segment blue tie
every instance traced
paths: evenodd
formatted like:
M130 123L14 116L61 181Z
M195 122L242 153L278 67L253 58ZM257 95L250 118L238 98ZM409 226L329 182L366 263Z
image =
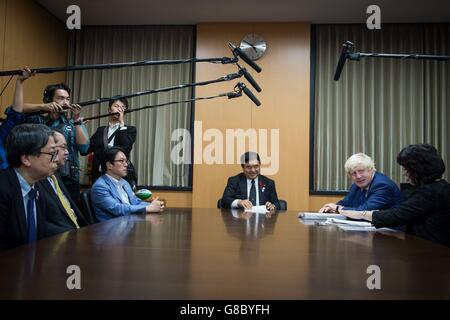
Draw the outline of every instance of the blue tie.
M365 189L363 189L361 193L360 204L361 205L363 205L366 201L366 194L367 190Z
M34 208L35 200L36 196L36 192L32 187L28 194L29 197L27 205L27 243L31 242L36 241L36 228Z

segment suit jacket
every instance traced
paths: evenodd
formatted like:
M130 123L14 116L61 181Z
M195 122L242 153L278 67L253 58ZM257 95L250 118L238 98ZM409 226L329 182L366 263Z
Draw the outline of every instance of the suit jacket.
M38 183L43 191L40 196L45 199L46 205L46 236L50 236L68 231L74 230L77 228L68 215L56 193L48 180L45 179L38 182ZM77 218L77 222L80 227L88 224L81 212L71 198L69 193L58 175L56 175L61 190L68 200Z
M101 156L103 151L107 149L108 145L108 126L100 126L96 131L90 139L90 143L89 148L86 154L93 152L92 175L92 181L94 181L101 175L100 171L101 161ZM137 132L136 127L126 125L127 129L119 130L115 136L113 145L117 147L121 147L127 152L127 156L129 156L133 145L136 139Z
M229 178L222 197L221 204L221 208L230 208L233 201L237 199L248 199L247 190L247 179L243 172L237 175ZM266 203L266 202L270 202L275 205L279 211L280 207L274 181L262 175L259 175L258 178L259 203L262 205Z
M377 228L384 227L391 227L406 226L406 232L411 233L423 238L445 245L450 246L450 185L446 180L441 180L432 183L417 187L411 193L410 197L397 207L391 209L372 212L372 222Z
M91 199L94 212L99 221L104 221L115 217L128 215L134 213L146 213L145 208L150 203L142 201L134 195L130 185L125 179L124 184L124 189L129 197L130 204L124 203L118 193L115 185L106 175L102 175L97 180L92 187L91 192Z
M395 182L380 172L376 172L370 184L365 196L366 198L363 204L361 204L362 190L355 184L352 185L346 197L336 204L344 206L344 209L349 210L356 210L360 211L369 210L378 210L391 208L401 203L404 199L403 195L395 183Z
M24 206L21 188L19 181L13 168L9 168L1 171L0 172L0 250L12 248L26 243L26 232L27 228L26 217L26 210ZM43 192L36 183L35 188L38 193L36 203L37 240L43 238L46 232L45 215L45 200L42 196Z

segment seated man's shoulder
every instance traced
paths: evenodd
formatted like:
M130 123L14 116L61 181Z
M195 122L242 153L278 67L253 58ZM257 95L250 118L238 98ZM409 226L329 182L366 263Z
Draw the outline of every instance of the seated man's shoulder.
M276 182L272 179L268 178L268 177L263 175L259 175L259 179L262 179L260 180L266 183L273 184Z
M92 186L91 189L94 190L107 187L107 183L106 180L107 178L103 175L98 178Z
M0 180L2 181L11 180L11 177L14 177L14 169L8 168L0 170ZM7 183L0 183L0 188L10 189L10 185Z
M243 173L239 173L239 174L232 176L231 175L228 179L228 182L238 181L243 178L245 178L244 174Z
M396 183L389 177L384 174L380 172L377 172L376 175L374 182L375 185L386 185L393 186L397 187Z

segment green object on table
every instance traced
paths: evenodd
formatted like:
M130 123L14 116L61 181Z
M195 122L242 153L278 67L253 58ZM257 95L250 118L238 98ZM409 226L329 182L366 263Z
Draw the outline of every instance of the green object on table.
M135 193L138 198L142 200L146 200L150 198L152 196L152 192L150 190L146 189L140 189Z

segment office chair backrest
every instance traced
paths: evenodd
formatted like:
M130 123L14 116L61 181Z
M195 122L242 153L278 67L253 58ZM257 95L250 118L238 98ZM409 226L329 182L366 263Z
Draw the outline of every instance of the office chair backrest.
M91 198L90 194L91 190L87 189L82 192L81 196L83 211L85 217L88 221L90 224L97 223L98 221L95 216L91 203Z
M287 201L283 200L280 200L279 198L280 210L287 210Z

